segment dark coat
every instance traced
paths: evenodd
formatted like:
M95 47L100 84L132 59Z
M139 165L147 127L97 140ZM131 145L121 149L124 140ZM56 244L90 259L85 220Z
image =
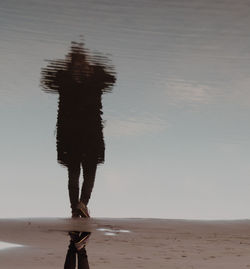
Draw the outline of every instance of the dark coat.
M103 163L104 159L105 147L103 135L102 108L102 103L101 101L103 92L115 82L115 77L112 75L104 71L104 69L98 66L93 66L93 73L87 76L82 76L78 82L69 71L58 71L56 77L58 88L59 98L57 124L57 147L58 163L68 166L70 163L79 162L86 158L94 159L98 163Z

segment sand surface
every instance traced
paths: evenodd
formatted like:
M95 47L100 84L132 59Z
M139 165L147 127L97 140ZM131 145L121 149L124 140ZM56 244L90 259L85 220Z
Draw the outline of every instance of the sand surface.
M90 268L149 268L193 268L197 269L208 268L233 269L250 268L250 220L234 221L198 221L176 220L146 219L92 219L88 221L83 220L59 219L0 219L0 241L25 245L23 247L0 250L0 268L6 269L53 268L63 268L64 261L69 241L68 230L78 230L93 231L86 249L89 257Z

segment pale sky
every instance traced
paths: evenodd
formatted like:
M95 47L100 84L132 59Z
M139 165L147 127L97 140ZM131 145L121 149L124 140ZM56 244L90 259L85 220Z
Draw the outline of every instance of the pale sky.
M45 59L62 59L67 52L71 41L80 41L82 35L88 49L108 55L116 69L117 81L112 93L105 95L103 101L105 126L106 162L99 167L90 204L91 215L97 217L142 217L200 219L224 219L249 218L250 192L250 129L249 125L250 105L250 65L249 2L244 0L202 1L167 0L161 1L84 1L76 0L70 1L10 0L0 2L1 59L0 64L1 83L0 114L1 129L0 154L1 169L0 174L0 217L70 217L70 211L67 190L67 171L56 162L55 130L57 107L57 96L43 93L39 87L40 71L46 64Z

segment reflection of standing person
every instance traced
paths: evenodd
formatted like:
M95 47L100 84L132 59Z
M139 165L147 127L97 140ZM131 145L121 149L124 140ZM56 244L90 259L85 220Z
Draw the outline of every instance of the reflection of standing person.
M58 162L67 167L69 179L68 186L72 213L72 217L77 217L80 215L83 217L89 217L87 206L90 198L94 183L97 165L104 162L104 154L105 148L103 136L102 111L102 104L101 100L103 92L108 92L115 81L115 77L113 73L102 63L96 61L92 64L89 60L82 43L72 43L70 51L67 55L65 60L51 61L47 67L42 70L42 86L46 92L55 93L59 93L59 98L57 124L57 144ZM79 186L80 166L82 166L84 180L79 198Z
M69 234L71 238L66 257L64 265L64 269L75 269L76 267L76 256L78 260L78 269L89 269L89 266L87 254L85 247L89 238L91 234L88 232L69 232Z

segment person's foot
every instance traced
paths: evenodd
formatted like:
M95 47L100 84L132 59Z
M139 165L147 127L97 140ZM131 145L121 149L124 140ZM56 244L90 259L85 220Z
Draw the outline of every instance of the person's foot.
M81 217L86 218L90 218L89 212L87 207L84 203L80 201L77 206L77 208Z
M78 239L79 240L75 241L75 248L78 250L76 251L80 251L83 247L84 249L86 245L91 234L90 232L83 232L79 234Z
M72 214L72 218L75 218L73 219L78 218L80 217L79 211L78 213L78 209L77 211L73 211Z

